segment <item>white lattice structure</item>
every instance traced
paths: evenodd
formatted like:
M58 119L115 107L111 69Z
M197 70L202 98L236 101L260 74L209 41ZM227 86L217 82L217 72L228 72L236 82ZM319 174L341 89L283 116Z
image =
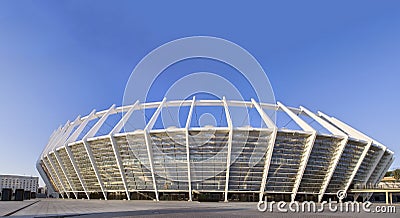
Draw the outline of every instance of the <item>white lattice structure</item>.
M255 101L207 100L198 100L194 98L190 100L140 103L118 107L112 106L106 110L97 112L93 111L87 116L77 118L54 131L49 140L37 163L37 168L48 187L59 193L65 198L142 199L179 199L196 200L201 195L208 194L222 200L248 200L257 201L265 196L275 200L321 200L328 197L335 197L337 190L346 190L356 185L378 184L393 161L393 153L383 145L335 118L326 115L320 112L314 113L303 107L297 108L288 107L281 103L273 104L259 103ZM218 126L192 126L197 119L196 110L200 107L220 107L224 125ZM184 124L178 127L154 128L163 111L173 107L187 108ZM259 117L260 125L250 122L246 125L238 125L233 108L244 108L250 115ZM140 111L147 111L145 126L141 128L127 128L133 114ZM270 117L271 111L277 113L277 119L284 115L297 129L277 125ZM110 117L118 118L110 124ZM108 131L101 130L108 126ZM324 129L327 133L319 130Z

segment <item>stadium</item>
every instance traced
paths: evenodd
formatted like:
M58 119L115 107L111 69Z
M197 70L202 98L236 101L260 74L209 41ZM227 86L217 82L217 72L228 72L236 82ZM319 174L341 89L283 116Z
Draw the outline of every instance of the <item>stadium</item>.
M279 102L275 104L258 102L253 99L249 101L239 101L222 98L212 100L198 99L194 98L183 100L164 100L157 102L139 102L118 107L112 105L108 110L94 111L87 115L68 122L54 131L37 162L37 169L50 191L64 198L147 200L230 201L258 201L265 198L276 201L305 200L322 201L330 198L335 199L338 191L377 184L393 162L393 152L377 141L339 120L320 112L315 113L303 107L289 107ZM166 126L163 120L168 119L173 120L169 113L176 109L180 115L174 125ZM367 200L371 195L354 195L348 194L347 199ZM213 122L203 122L208 117L213 117Z

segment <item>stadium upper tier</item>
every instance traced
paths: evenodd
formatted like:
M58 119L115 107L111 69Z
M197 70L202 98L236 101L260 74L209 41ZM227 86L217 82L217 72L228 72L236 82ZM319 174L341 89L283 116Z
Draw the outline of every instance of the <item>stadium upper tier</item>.
M119 107L111 106L109 109L97 112L93 110L89 115L77 118L54 131L37 162L37 168L48 187L66 198L141 199L176 199L199 200L209 197L219 200L248 200L257 201L265 196L273 200L311 200L320 201L335 196L339 190L346 190L355 186L373 185L379 182L394 160L393 152L380 143L341 121L322 112L314 113L303 107L295 108L286 106L281 103L274 104L260 103L255 101L211 100L198 100L194 99L139 103ZM348 197L368 199L370 195Z

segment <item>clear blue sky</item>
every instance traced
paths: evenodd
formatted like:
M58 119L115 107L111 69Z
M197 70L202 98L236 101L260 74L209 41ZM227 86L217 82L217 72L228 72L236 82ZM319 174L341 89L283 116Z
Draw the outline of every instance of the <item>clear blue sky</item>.
M292 106L303 105L314 111L321 110L348 123L381 142L395 152L397 158L393 166L400 167L399 150L400 66L400 1L293 1L258 2L242 4L214 1L198 1L193 3L152 1L140 4L130 1L4 1L0 2L0 146L1 151L0 173L36 175L35 163L53 130L80 114L88 114L93 108L106 109L112 104L121 104L125 85L134 67L148 52L169 41L186 36L207 35L224 38L240 45L253 54L264 68L274 89L276 99Z

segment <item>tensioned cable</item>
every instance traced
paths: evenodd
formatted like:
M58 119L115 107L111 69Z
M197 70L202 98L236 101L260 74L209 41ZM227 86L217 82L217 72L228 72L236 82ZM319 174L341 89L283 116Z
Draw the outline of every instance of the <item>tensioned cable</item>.
M314 118L312 121L307 124L310 125L314 122L315 122Z
M199 127L200 126L197 114L197 111L195 107L194 109L195 115L197 123L198 125L199 123ZM190 127L190 124L189 125Z
M114 127L107 123L108 117L103 123L97 132L103 135L109 134L104 132L103 131L102 129L103 125L109 126L108 127L110 128L110 132ZM97 134L96 132L95 135Z
M222 119L224 111L224 108L221 108L221 114L219 123L219 127L221 127L222 123Z
M250 126L250 122L249 116L247 116L245 115L243 120L241 124L241 126L243 126L245 121L248 119L249 119L248 121ZM246 114L249 115L249 112ZM248 109L247 108L247 110L248 110Z
M289 122L288 122L284 125L282 126L285 127L294 120L292 119L290 119Z
M145 126L146 124L147 126L147 124L150 120L147 116L145 112L145 108L142 109L144 110L140 110L143 115L145 116L146 120ZM153 113L153 115L154 115L154 114Z
M173 123L177 124L177 128L179 125L179 123L175 123L175 122L174 118L173 118L171 113L168 107L166 107L166 109L168 112L170 116ZM165 126L164 128L166 128Z
M248 119L249 119L248 121L250 126L250 119L248 115L247 117L245 114L243 121L241 122L243 123L239 125L243 126L244 122Z
M89 121L86 126L85 126L83 130L80 134L80 136L83 132L84 134L85 136L95 124L97 122L93 122L93 123L90 127L89 125L90 121ZM87 131L88 126L89 128ZM97 119L99 119L98 116ZM93 121L92 119L91 121Z
M324 127L322 125L320 128L315 131L320 132L320 130L324 129Z

